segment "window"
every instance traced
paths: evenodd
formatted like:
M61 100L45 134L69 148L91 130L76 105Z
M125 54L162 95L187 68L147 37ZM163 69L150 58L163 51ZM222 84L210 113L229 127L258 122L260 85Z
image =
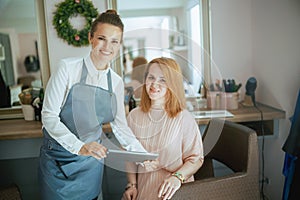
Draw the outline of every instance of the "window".
M200 19L200 8L199 4L197 4L188 10L189 18L189 19L193 24L190 29L190 33L192 40L192 44L190 45L191 53L191 60L193 72L193 83L192 85L194 93L198 92L200 84L201 84L203 75L203 67L201 50L202 50L201 43L201 38L202 34L200 33L201 28Z

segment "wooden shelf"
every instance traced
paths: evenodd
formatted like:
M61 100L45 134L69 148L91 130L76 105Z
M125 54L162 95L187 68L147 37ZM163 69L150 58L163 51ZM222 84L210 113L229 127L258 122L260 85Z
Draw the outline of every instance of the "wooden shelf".
M230 112L235 116L231 117L225 118L226 120L231 121L242 124L246 126L255 130L258 136L262 136L263 135L262 131L263 129L264 130L264 135L274 135L274 127L275 125L274 120L283 119L285 118L285 111L269 106L264 104L258 103L257 104L258 109L254 107L249 107L245 106L240 103L238 109L234 110L227 110ZM200 125L207 125L210 119L197 119L197 123ZM262 123L263 124L263 128L262 130ZM261 117L261 113L262 111L262 115Z
M42 137L42 125L40 121L26 121L23 119L9 119L5 120L0 120L0 140L15 139L34 138Z
M16 139L37 138L41 138L42 136L42 123L39 121L26 121L23 119L7 119L3 120L4 119L0 120L0 140L12 140ZM103 127L103 131L106 133L112 132L110 125L111 124L104 124Z
M24 118L24 117L21 106L15 106L17 107L5 108L1 108L0 111L0 120L3 119L19 119Z
M235 122L243 122L260 121L261 119L261 114L259 110L257 108L253 107L249 107L245 106L240 103L238 109L234 110L227 110L230 111L234 116L235 117L226 118L226 120L227 120ZM285 118L285 111L266 105L265 104L257 103L257 107L262 111L263 115L263 121L268 120L281 119ZM210 119L197 119L197 123L201 125L202 124L206 124L208 123Z

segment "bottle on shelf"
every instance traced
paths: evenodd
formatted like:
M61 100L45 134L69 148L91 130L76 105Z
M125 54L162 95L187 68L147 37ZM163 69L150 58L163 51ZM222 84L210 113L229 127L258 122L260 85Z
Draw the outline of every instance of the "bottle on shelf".
M40 102L43 102L44 96L44 89L42 88L40 88L39 94Z
M136 107L136 101L133 96L134 92L133 87L125 87L126 92L125 95L125 105L126 113L130 112L130 111Z
M207 89L206 88L205 83L203 80L200 85L198 93L199 93L201 98L206 98Z
M136 102L133 96L133 92L130 96L129 103L129 112L136 107Z

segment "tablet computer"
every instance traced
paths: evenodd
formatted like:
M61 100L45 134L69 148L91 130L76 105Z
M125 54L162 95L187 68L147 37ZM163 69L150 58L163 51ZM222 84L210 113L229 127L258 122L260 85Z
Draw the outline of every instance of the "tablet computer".
M160 154L144 152L139 152L127 151L123 150L109 149L107 152L107 158L111 159L115 159L127 161L132 162L143 162L147 160L155 160L158 156Z

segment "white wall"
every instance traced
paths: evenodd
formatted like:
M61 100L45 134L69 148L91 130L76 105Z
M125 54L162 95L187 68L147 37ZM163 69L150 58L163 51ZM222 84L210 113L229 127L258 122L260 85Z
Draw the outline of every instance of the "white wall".
M224 79L230 79L234 78L237 82L242 83L241 94L244 94L244 84L250 76L254 76L253 75L252 34L251 5L251 1L247 0L211 0L211 20L212 60L214 68L212 70L216 71L219 70L220 76ZM215 81L214 76L211 81Z
M281 199L284 182L284 177L282 173L284 153L281 149L287 137L290 126L289 117L293 114L300 83L300 38L300 1L296 0L289 0L285 1L279 0L211 0L212 20L212 40L213 60L220 70L220 72L224 78L228 78L232 77L242 81L244 94L244 87L248 77L253 76L257 77L258 85L256 96L258 101L282 109L286 111L286 119L280 120L279 127L279 136L265 139L265 176L270 179L270 184L265 186L265 192L269 199L275 200Z
M266 140L265 147L266 168L265 175L271 179L271 184L266 186L266 191L270 199L281 199L281 196L284 182L284 178L282 172L284 157L284 153L281 149L289 133L290 125L288 118L292 116L294 112L297 95L300 88L300 38L300 0L288 0L284 1L278 0L253 0L252 16L253 24L253 42L254 72L259 82L260 86L257 94L259 100L282 109L286 111L286 120L280 120L280 130L278 138Z
M57 33L52 24L53 16L53 12L57 11L56 10L56 5L64 0L45 0L45 12L46 18L47 36L48 48L49 52L50 68L50 73L52 74L57 68L60 59L67 57L75 57L79 56L81 57L87 55L89 52L90 48L89 46L85 47L76 47L68 45L65 41L57 37ZM93 4L94 4L95 8L97 8L99 13L102 12L106 9L106 1L92 0Z

